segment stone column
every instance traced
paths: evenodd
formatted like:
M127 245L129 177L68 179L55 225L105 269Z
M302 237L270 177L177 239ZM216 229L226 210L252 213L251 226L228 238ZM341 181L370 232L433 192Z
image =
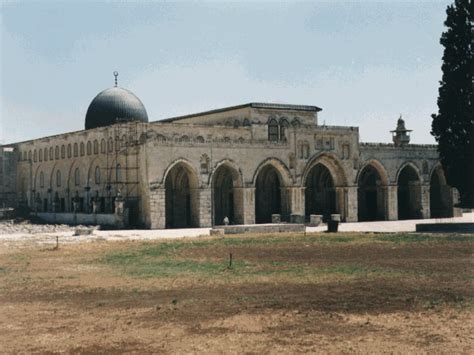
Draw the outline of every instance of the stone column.
M287 214L290 214L290 222L297 223L304 223L305 215L305 187L290 187L285 189L283 196L287 197L286 198L286 208Z
M255 188L251 187L246 188L241 188L242 192L242 213L243 217L242 222L244 224L255 224Z
M166 225L165 197L165 188L156 188L150 190L149 201L150 205L149 209L150 227L152 229L165 229Z
M235 187L233 189L234 207L233 205L234 210L234 214L235 224L243 224L244 222L244 198L245 188Z
M341 220L345 221L346 215L346 206L345 202L346 198L345 189L344 187L335 187L334 189L335 193L336 205L336 209L337 213L341 215Z
M211 188L203 188L198 190L196 195L199 200L197 204L198 210L198 216L196 225L200 227L212 227L212 214L211 210L212 192ZM192 207L194 202L191 202Z
M387 215L387 219L390 220L398 220L398 186L396 185L388 185L387 187L386 185L387 191L386 206Z
M345 205L344 214L341 213L341 216L345 222L356 222L358 219L358 186L349 186L344 189L344 203Z
M424 184L420 186L421 190L421 214L423 219L429 219L430 217L430 185L428 184Z

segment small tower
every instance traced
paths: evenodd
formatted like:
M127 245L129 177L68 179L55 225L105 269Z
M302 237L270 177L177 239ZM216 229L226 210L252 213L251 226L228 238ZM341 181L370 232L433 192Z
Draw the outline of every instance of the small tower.
M403 120L401 114L398 120L396 130L389 131L392 133L392 138L395 145L396 146L404 146L409 144L410 138L410 133L408 133L413 131L411 130L407 130L405 126L405 121Z

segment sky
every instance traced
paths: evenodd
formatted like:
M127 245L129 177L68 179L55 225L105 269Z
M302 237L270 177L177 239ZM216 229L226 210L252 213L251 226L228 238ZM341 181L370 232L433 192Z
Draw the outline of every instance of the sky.
M320 107L319 121L328 125L358 126L362 142L391 142L391 131L401 113L412 133L412 143L436 143L430 133L432 113L437 112L437 100L443 50L439 40L450 1L279 1L150 2L138 1L2 1L0 6L0 143L10 143L84 129L85 114L91 101L101 91L114 85L114 70L119 71L118 84L134 92L144 102L150 121L251 102L263 102L314 105Z

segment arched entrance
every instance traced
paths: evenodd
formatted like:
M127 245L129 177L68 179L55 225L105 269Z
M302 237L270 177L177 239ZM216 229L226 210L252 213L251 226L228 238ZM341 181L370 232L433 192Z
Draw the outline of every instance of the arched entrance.
M412 166L406 165L399 174L397 183L398 187L398 192L397 196L398 200L398 220L407 219L413 219L422 218L421 193L421 186L418 174Z
M336 193L333 178L328 168L322 164L318 163L312 167L307 176L305 183L305 209L307 217L312 214L316 214L323 215L324 220L328 220L331 214L337 213L336 206Z
M385 196L382 184L382 179L379 173L375 167L371 165L366 165L360 173L358 180L358 221L368 221L385 220L386 218L385 203Z
M166 224L166 228L184 228L197 226L198 216L198 211L197 204L198 200L197 189L197 179L189 167L181 163L173 167L167 174L165 182L165 202Z
M240 210L242 207L242 203L239 203L241 190L236 189L240 184L239 174L232 168L226 165L221 165L215 171L212 182L213 190L214 225L223 225L225 216L229 219L230 224L237 224L242 223L242 214Z
M435 218L452 217L453 214L451 206L453 205L452 198L451 188L446 184L446 180L442 169L439 165L438 167L434 169L431 175L430 184L430 214L431 218Z
M281 193L281 179L279 174L275 167L267 164L259 173L256 180L256 202L255 207L256 223L271 223L272 219L272 214L282 214L281 202L282 200Z

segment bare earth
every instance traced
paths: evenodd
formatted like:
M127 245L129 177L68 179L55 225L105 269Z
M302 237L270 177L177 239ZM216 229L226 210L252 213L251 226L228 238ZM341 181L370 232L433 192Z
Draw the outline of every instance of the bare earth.
M474 244L473 236L441 235L434 236L369 234L319 234L306 235L246 236L220 238L202 237L191 240L157 241L105 241L98 239L86 243L60 244L59 249L43 244L0 244L0 353L293 353L472 353L474 344L472 267ZM229 268L229 252L233 257L233 265Z

